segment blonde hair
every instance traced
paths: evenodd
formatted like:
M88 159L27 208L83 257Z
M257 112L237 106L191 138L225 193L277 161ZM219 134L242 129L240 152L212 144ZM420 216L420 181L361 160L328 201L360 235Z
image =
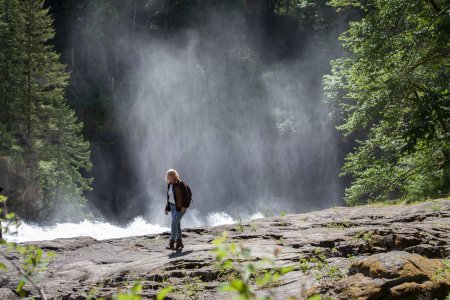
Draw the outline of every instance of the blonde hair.
M178 173L175 169L169 169L166 173L166 179L167 183L170 183L169 176L174 176L177 181L180 180L180 177Z

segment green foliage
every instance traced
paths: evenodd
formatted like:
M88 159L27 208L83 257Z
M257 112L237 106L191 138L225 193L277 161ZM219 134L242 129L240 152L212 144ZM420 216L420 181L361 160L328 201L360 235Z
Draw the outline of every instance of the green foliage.
M332 73L324 77L325 96L333 111L333 115L340 124L338 128L349 138L357 138L357 147L347 156L341 175L351 175L353 179L352 185L346 190L345 200L350 204L391 199L396 197L415 198L439 197L448 194L450 187L450 104L448 81L450 75L449 46L450 18L444 1L373 0L363 1L333 0L330 4L339 9L351 6L361 9L366 16L359 21L351 23L349 29L339 37L346 52L345 57L332 61Z
M115 26L119 21L116 7L109 1L102 0L100 1L87 1L86 13L87 11L86 22L82 27L84 37L86 41L85 57L86 62L95 73L96 79L101 80L102 76L104 79L109 74L108 67L108 57L111 53L110 52L114 47L114 36L116 28Z
M19 192L18 198L13 207L17 214L27 218L45 218L60 207L65 207L66 218L79 215L85 203L83 192L90 189L91 179L85 178L81 173L91 168L89 145L82 137L82 127L71 108L67 105L64 92L68 82L69 75L65 70L66 66L59 63L59 56L48 43L54 38L53 22L42 0L0 0L0 45L2 49L0 56L0 89L1 97L0 136L2 140L0 147L0 155L15 159L18 169L26 169L28 173L23 187L14 187L19 190L34 189L34 193Z
M258 226L255 222L251 222L250 225L250 230L254 232L257 230Z
M281 276L293 271L295 268L292 266L277 268L274 267L274 261L266 257L256 263L251 260L251 253L250 249L234 243L227 243L228 236L225 231L222 236L216 239L212 242L215 247L213 251L218 267L222 270L230 271L234 269L234 278L228 278L227 282L220 287L221 291L233 292L237 295L235 299L240 299L244 300L251 299L256 299L256 295L252 287L253 283L260 287L265 288L276 286ZM262 299L272 299L268 295ZM278 254L275 249L274 256Z
M362 240L367 243L371 242L373 239L373 232L371 231L363 231L356 234L355 233L355 238L358 239Z
M7 199L9 199L5 196L0 194L0 222L3 222L0 224L1 234L2 237L5 233L14 234L18 233L13 229L13 230L10 228L17 228L20 224L19 220L14 217L16 217L14 212L8 212L7 205ZM4 241L0 239L1 243L2 242Z
M21 246L17 244L9 244L10 252L18 252L20 255L20 265L16 265L17 270L20 275L20 280L16 289L16 292L22 297L26 296L26 292L23 289L26 283L32 283L32 285L36 286L39 279L39 274L46 269L50 260L54 257L54 253L48 252L44 254L43 250L37 247L33 246ZM38 292L42 293L40 287L38 287Z
M437 270L433 279L438 281L443 280L444 280L450 277L450 260L446 259L445 258L442 262L443 266Z
M38 247L31 245L21 245L11 242L7 242L2 239L1 243L4 247L0 247L0 255L9 262L19 277L19 281L15 292L22 297L28 296L24 288L27 283L32 286L42 299L46 299L45 294L39 284L39 274L47 268L49 261L56 255L52 252L45 252ZM15 213L8 213L6 204L7 198L0 194L0 203L3 208L0 208L0 214L1 232L4 233L15 234L16 232L11 230L10 227L17 227L21 224L15 219ZM4 264L0 264L0 269L6 272L7 268ZM14 260L14 256L19 257L18 261Z
M321 296L316 294L317 295L314 295L308 298L308 300L320 300L323 298Z
M199 295L203 290L204 288L202 284L203 283L200 277L198 276L188 276L184 281L183 296L187 298L188 299L199 299Z
M348 260L352 263L356 261L356 257L352 254L348 254L347 256Z
M17 108L17 99L23 95L23 91L20 87L24 80L20 73L21 71L17 66L17 62L23 58L24 52L19 50L24 37L23 35L24 27L24 17L20 10L20 2L12 0L2 0L0 3L0 50L0 77L0 91L2 95L0 102L1 107L0 114L0 124L5 127L0 128L1 136L0 153L12 147L17 141L11 133L15 120L15 111Z
M436 200L434 200L431 202L430 209L434 212L438 212L442 210L443 208L441 204Z
M141 295L144 287L142 283L140 282L134 282L127 292L118 292L112 295L112 299L117 300L139 300L143 299ZM167 286L159 291L159 292L156 296L156 300L164 300L174 289L175 288L171 286ZM90 292L91 295L87 298L89 299L104 300L106 299L102 297L98 298L95 295L95 290Z
M164 288L158 293L157 298L157 300L164 300L167 295L173 290L173 287L171 286L169 286Z
M301 23L305 31L311 32L312 31L317 31L317 36L329 34L329 30L333 27L334 23L331 20L336 17L336 12L328 4L329 0L279 0L274 2L275 7L274 12L277 15L281 15L288 16L292 19L296 20Z
M344 275L338 267L332 266L329 264L325 255L319 248L314 251L314 256L300 259L300 270L305 274L313 276L318 282L325 280L337 280L342 278L346 276Z
M142 284L138 282L133 285L128 292L129 293L119 293L113 296L113 299L120 300L140 300L141 298L140 293L142 292L143 286Z
M244 226L242 220L240 216L239 217L238 215L237 220L235 227L236 232L242 233L243 231L244 233Z
M326 224L326 227L339 229L343 229L348 228L353 226L353 224L351 222L347 221L342 221L340 222L331 222Z

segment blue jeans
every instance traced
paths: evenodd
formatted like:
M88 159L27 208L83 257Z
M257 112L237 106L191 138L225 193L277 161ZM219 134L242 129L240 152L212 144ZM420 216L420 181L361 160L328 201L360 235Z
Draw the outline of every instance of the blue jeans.
M180 222L186 211L182 212L183 211L177 211L176 208L175 204L170 203L171 215L172 220L171 221L171 238L169 239L174 240L181 239L182 237Z

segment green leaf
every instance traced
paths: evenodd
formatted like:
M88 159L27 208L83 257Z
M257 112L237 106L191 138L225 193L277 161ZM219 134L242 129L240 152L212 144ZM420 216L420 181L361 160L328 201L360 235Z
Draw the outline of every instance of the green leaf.
M8 270L5 264L4 264L0 262L0 270L5 271L7 271Z
M219 290L222 291L236 291L236 290L233 286L232 287L230 283L228 283L220 285Z
M228 233L227 232L223 232L222 237L217 238L212 241L213 246L214 245L218 245L222 244L226 241L228 237Z
M141 297L139 295L127 294L119 294L116 296L117 300L141 300Z
M280 270L280 273L284 275L285 274L286 274L295 270L297 268L294 266L290 266L286 267L282 267Z
M222 267L228 269L233 267L233 264L231 260L227 260L222 263Z
M139 283L135 283L131 289L131 292L135 294L137 294L141 292L142 292L143 286L142 284L138 282Z
M156 299L159 300L164 300L167 295L175 289L171 286L169 286L167 287L162 289L158 294Z
M237 279L230 281L230 286L234 288L234 289L238 291L242 291L245 287L245 283L241 280Z
M16 288L16 292L19 293L21 292L26 282L24 280L20 280Z

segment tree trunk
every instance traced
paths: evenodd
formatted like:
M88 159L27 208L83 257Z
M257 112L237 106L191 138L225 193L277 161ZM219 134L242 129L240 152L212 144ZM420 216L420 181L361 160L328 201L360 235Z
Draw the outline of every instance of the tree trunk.
M32 34L32 30L30 22L26 25L27 43L27 54L26 87L26 109L25 107L26 118L25 149L25 163L28 170L28 182L30 186L35 186L36 173L37 171L36 169L37 159L36 159L33 147L33 122L32 118L33 112L33 106L32 83L32 40L31 42ZM32 8L28 7L29 11ZM27 12L31 15L30 11Z
M257 5L256 0L246 0L245 3L245 10L248 15L256 15L257 11Z
M436 12L438 13L442 12L441 11L440 7L436 4L434 0L428 0L428 1Z
M133 33L135 32L136 16L136 0L134 2L133 16L133 20L132 29Z
M71 69L73 73L74 67L74 54L75 50L73 47L71 50Z

